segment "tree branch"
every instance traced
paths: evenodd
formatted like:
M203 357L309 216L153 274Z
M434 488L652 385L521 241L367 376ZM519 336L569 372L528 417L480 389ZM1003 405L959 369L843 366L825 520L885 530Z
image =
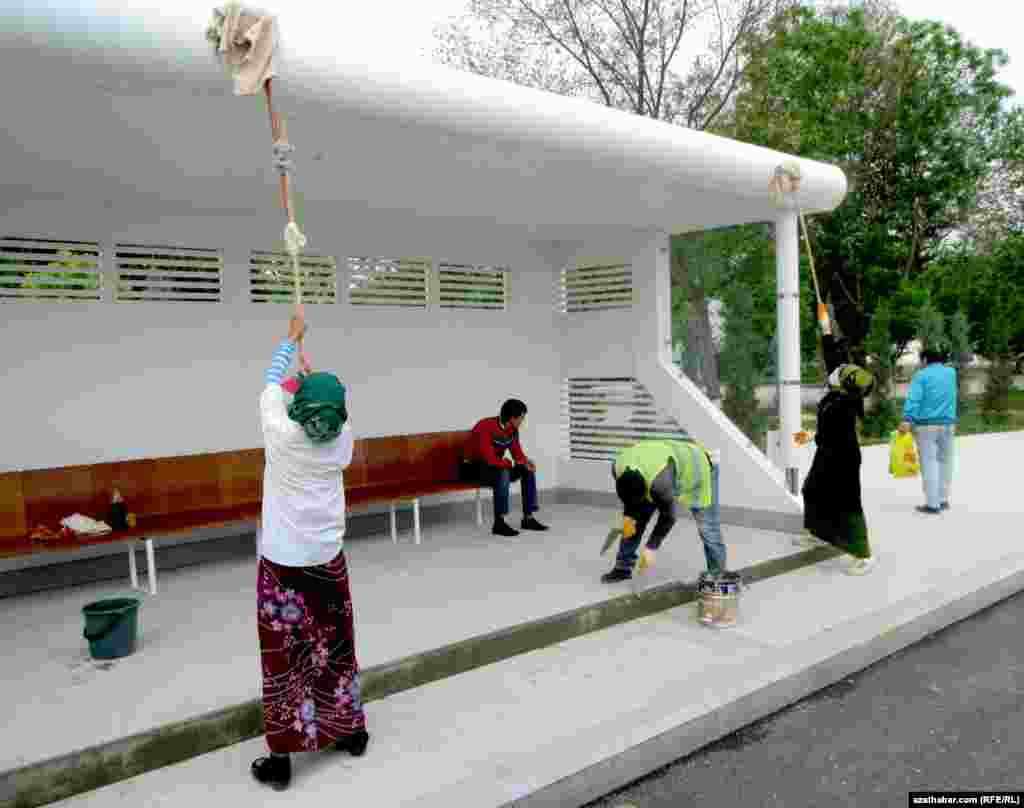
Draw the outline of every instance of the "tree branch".
M567 0L563 3L569 16L570 24L577 41L583 49L581 54L577 54L549 25L545 16L536 10L525 0L519 0L521 7L539 24L546 34L589 74L595 82L607 106L614 106L612 99L605 85L590 61L588 51L575 20L572 10Z

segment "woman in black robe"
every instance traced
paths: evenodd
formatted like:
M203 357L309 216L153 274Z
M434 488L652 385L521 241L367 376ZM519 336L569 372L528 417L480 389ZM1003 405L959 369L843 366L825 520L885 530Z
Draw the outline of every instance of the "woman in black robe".
M875 561L870 547L862 504L860 478L861 452L856 429L857 417L864 417L864 400L873 388L873 376L862 368L850 363L846 343L825 332L823 343L829 390L818 405L816 443L817 447L810 471L803 486L805 532L834 546L853 557L853 562L848 571L852 574L864 574L870 570Z

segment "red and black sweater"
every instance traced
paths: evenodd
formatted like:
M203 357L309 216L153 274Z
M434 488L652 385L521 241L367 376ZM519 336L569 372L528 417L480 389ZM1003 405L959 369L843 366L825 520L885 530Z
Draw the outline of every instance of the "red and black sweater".
M527 461L519 442L518 431L510 426L503 426L497 416L480 420L473 428L468 442L464 450L463 459L467 462L482 462L500 468L512 468L514 464L503 459L506 451L510 450L516 464L525 465Z

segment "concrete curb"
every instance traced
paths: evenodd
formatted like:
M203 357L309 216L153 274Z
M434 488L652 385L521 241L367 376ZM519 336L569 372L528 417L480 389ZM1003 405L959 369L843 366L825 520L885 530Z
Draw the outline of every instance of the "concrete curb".
M840 651L810 666L745 695L689 722L577 772L519 799L506 803L502 808L563 808L586 805L716 741L771 715L887 657L1024 590L1024 569L923 613L906 623L889 625L866 641ZM878 624L883 618L876 615L854 621Z
M262 735L262 707L259 700L251 701L0 774L0 808L34 808L167 766ZM627 594L534 621L502 629L363 670L364 702L369 702L613 626L695 601L695 584L678 582L655 587L637 594ZM838 550L822 547L754 565L739 571L748 583L763 580L841 555Z

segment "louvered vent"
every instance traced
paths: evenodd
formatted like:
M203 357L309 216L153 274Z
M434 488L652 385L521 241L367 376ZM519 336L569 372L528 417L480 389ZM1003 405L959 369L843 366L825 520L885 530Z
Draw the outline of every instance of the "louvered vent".
M562 392L563 444L564 456L570 459L595 460L613 460L620 449L644 439L684 439L689 435L674 418L658 410L652 397L644 386L633 378L588 378L578 377L565 379Z
M219 250L125 244L116 244L115 249L116 278L115 302L141 302L145 301L187 303L220 301L223 259Z
M571 313L617 309L630 309L633 305L633 287L631 266L627 264L606 264L562 270L560 279L559 300L559 309L565 313Z
M103 280L100 264L100 250L97 242L63 241L34 238L0 237L0 299L6 302L101 301Z
M256 303L276 302L289 303L294 300L294 281L291 257L284 253L252 251L249 264L250 301ZM300 282L303 303L322 304L332 304L337 302L337 275L335 258L330 257L300 255Z
M426 308L428 303L430 262L425 260L405 259L349 258L349 301L353 305Z
M507 306L507 286L508 274L507 270L490 267L448 264L441 264L438 272L439 294L438 303L440 308L505 310Z

